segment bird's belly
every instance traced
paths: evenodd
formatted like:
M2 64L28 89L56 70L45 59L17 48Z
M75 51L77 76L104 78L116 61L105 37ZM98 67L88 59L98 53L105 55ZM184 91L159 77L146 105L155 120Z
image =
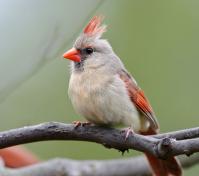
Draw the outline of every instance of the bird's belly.
M140 125L139 113L134 105L130 100L126 91L125 87L121 82L116 79L111 81L107 84L104 85L100 84L97 86L92 85L92 86L87 85L82 86L82 85L72 89L69 89L69 92L72 103L77 112L85 117L89 121L97 124L118 125L132 126L135 131L139 131Z

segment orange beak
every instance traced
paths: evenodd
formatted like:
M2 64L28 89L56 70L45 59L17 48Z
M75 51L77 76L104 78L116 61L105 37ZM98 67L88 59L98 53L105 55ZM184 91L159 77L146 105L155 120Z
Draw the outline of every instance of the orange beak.
M80 53L77 49L73 48L69 50L65 53L63 55L64 58L69 59L75 62L80 62L81 60Z

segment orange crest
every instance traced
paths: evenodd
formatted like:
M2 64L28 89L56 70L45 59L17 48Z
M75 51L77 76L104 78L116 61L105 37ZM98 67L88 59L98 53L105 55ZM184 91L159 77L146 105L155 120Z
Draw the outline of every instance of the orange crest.
M106 27L105 25L101 25L101 24L103 20L103 16L94 16L90 21L86 27L85 27L83 32L88 35L92 36L96 36L100 37L102 34L103 33L106 31Z

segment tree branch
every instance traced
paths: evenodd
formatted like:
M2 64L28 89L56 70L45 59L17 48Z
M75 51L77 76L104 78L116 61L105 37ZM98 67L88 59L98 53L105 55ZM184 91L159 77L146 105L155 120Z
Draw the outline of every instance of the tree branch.
M165 133L163 134L153 135L153 137L161 139L161 138L165 138L168 137L173 138L179 140L186 139L195 138L199 137L199 127L194 127L196 128L186 129L178 131Z
M70 124L66 124L55 122L48 122L37 125L25 127L2 132L0 132L0 148L10 147L10 146L27 143L38 141L55 140L76 140L94 142L101 144L108 148L114 148L123 151L130 149L132 149L143 152L147 152L155 156L163 159L168 157L173 156L184 154L189 155L195 152L199 152L199 128L190 129L152 136L146 136L140 135L135 133L131 136L125 141L125 131L111 128L99 127L100 126L90 125L80 126L75 129L75 125ZM189 139L193 137L195 139ZM175 140L179 138L181 140Z
M137 157L124 159L106 160L97 161L95 160L90 160L80 161L68 159L55 159L33 165L26 167L18 169L9 169L7 168L1 169L1 176L29 176L27 175L36 176L53 176L57 175L68 176L103 176L130 176L134 175L145 176L151 176L151 172L145 157L141 157ZM199 162L199 154L196 154L191 157L184 157L179 158L183 168L188 168Z

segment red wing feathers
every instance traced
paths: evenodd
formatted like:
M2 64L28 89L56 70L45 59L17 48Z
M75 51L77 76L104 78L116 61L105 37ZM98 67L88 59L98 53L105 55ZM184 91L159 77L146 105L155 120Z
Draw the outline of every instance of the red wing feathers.
M152 129L155 130L156 130L160 127L158 127L158 123L157 121L154 113L152 107L151 107L149 102L145 96L143 91L138 87L136 82L133 79L126 71L122 70L123 71L119 74L121 79L124 81L129 94L129 96L132 101L136 106L140 112L142 112L149 121Z
M156 134L159 127L158 128L158 123L149 102L145 96L143 91L138 87L136 81L124 70L122 70L119 74L120 77L124 82L128 91L130 99L131 99L141 113L143 113L150 123L150 128L145 132L141 132L141 134L145 135L149 135ZM161 160L148 153L145 153L147 157L151 167L153 171L156 176L171 176L169 175L177 176L181 176L182 174L182 170L180 165L175 157L172 157L165 160Z

